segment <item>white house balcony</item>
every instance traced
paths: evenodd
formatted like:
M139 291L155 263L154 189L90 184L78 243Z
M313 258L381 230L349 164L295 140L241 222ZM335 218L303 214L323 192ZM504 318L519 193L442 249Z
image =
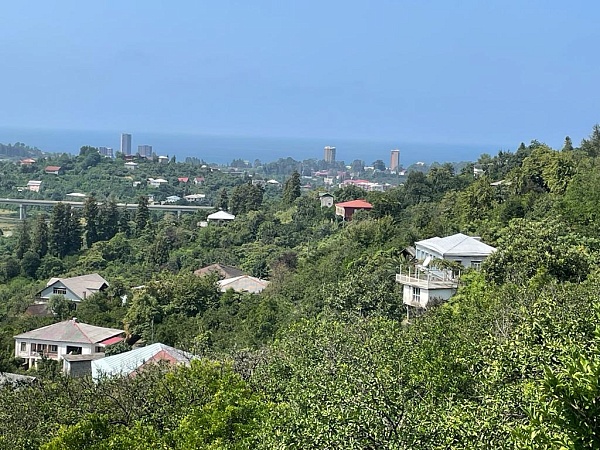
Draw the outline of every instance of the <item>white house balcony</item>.
M409 269L405 272L401 271L396 276L396 282L406 285L428 290L443 289L455 289L458 285L458 277L451 270L425 269Z

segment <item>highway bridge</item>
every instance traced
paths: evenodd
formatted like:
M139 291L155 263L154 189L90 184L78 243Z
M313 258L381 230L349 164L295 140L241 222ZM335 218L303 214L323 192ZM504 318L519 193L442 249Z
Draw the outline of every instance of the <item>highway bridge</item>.
M23 221L26 217L27 206L52 207L59 203L67 204L74 208L83 208L85 203L84 202L68 201L37 200L31 199L20 199L0 198L0 204L19 205L19 219ZM173 212L177 213L178 217L185 212L191 212L193 213L199 210L210 210L215 208L211 206L183 205L169 204L149 204L147 209L151 210L167 212ZM117 203L118 207L130 210L135 210L139 207L137 203ZM102 202L98 202L98 204L102 204Z

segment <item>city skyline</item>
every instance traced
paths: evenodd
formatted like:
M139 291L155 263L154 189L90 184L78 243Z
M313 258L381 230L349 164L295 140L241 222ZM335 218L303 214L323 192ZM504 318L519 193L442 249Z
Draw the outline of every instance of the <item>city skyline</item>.
M339 1L290 3L259 0L249 5L227 0L210 3L182 1L177 7L153 0L140 4L114 1L86 4L67 1L54 4L35 0L31 3L10 2L3 6L3 19L12 26L0 29L2 61L20 70L7 70L0 74L4 102L12 107L0 110L0 122L4 127L61 130L123 130L260 137L309 137L329 140L345 139L476 145L516 148L519 143L536 139L560 149L566 134L579 143L599 119L600 92L595 89L600 70L593 57L600 32L594 21L600 11L599 3L521 2L513 0L481 2L467 0L459 5L438 0L429 3Z

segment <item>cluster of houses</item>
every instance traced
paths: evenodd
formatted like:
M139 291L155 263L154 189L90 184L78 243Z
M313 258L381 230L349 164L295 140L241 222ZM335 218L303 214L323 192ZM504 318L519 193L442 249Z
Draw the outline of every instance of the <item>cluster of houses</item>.
M158 343L112 356L105 356L107 347L126 340L125 330L108 328L82 323L75 318L15 335L15 357L22 359L26 368L34 367L44 358L62 361L64 373L71 376L78 376L90 374L96 379L103 376L124 375L134 372L148 364L160 361L175 364L188 363L194 356L181 350ZM38 316L52 316L48 303L52 295L60 295L76 305L95 293L101 292L109 286L108 282L98 274L89 274L75 277L50 279L47 284L37 295L36 302L28 308L27 313ZM234 267L221 264L213 264L194 271L198 277L217 272L219 276L218 286L221 292L231 291L258 294L268 286L269 281L248 275Z

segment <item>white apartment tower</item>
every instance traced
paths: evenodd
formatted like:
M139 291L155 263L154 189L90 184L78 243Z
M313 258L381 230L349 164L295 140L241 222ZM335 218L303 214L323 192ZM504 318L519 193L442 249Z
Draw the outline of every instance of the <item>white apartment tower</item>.
M327 146L325 147L324 148L324 161L328 163L331 163L335 162L336 158L336 147L331 146Z
M120 150L123 155L131 155L131 134L122 133L121 136L121 141Z

